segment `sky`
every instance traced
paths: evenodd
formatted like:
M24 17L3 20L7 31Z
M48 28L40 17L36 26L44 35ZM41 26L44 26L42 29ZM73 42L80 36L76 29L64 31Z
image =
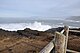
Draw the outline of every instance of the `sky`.
M80 16L80 0L0 0L0 17L34 17L36 16L41 17L49 17L64 16Z

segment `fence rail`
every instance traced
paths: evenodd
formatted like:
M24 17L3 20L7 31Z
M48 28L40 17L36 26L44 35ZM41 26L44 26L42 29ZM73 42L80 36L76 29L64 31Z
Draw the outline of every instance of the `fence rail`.
M68 30L71 32L75 32L80 33L80 31L74 30Z
M68 36L69 32L69 31L76 32L80 32L80 31L77 31L69 30L69 27L68 26L64 26L64 29L60 32L55 32L55 38L47 45L38 53L50 53L53 48L55 49L51 52L56 53L64 53L68 52L73 53L80 53L80 52L79 52L72 50L67 49Z
M50 43L43 48L39 53L50 53L53 48L54 48L54 42L53 44L54 40L54 38Z

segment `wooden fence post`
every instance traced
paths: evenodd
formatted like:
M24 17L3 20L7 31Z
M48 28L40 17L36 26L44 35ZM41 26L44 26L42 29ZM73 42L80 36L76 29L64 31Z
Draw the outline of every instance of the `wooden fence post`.
M55 39L55 53L64 53L65 51L64 47L65 49L65 35L58 32L55 32L55 36L56 34Z
M68 40L69 28L68 26L64 26L64 35L66 36L65 39L65 50L67 50L67 44ZM66 52L67 51L63 52L66 53Z
M39 53L50 53L53 48L54 48L54 42L53 44L54 40L54 38L50 43L43 48Z

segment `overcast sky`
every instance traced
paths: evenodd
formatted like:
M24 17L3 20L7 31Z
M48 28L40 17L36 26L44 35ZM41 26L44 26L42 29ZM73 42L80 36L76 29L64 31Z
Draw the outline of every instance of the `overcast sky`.
M48 17L63 16L79 16L80 14L80 0L0 0L0 17L30 17L37 16L41 17L40 16L44 17Z

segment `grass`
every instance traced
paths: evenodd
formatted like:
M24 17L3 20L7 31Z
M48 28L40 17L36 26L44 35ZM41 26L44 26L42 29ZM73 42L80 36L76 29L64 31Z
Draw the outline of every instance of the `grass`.
M7 53L11 52L16 53L27 53L25 52L32 53L30 52L35 53L36 53L40 51L47 43L48 45L48 42L47 41L43 41L39 38L40 39L34 39L28 38L24 36L0 36L0 53Z

